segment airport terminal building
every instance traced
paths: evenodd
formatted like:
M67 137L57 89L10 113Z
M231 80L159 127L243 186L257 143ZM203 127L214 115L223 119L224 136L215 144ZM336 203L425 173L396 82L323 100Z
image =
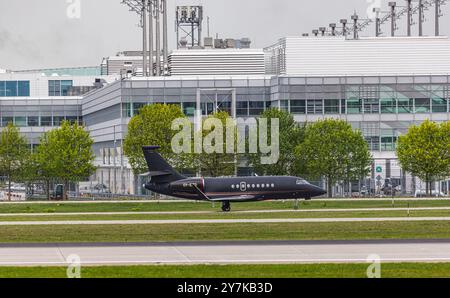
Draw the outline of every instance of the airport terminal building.
M0 74L0 114L2 126L12 120L27 134L31 144L36 144L40 135L47 130L58 125L63 118L84 123L95 141L94 148L98 169L91 179L95 183L105 184L113 193L141 194L141 178L133 175L122 151L122 143L127 131L127 124L143 105L157 103L179 104L187 116L193 116L194 109L201 109L204 116L222 109L237 117L255 117L269 107L276 107L291 112L299 123L308 123L327 118L344 119L363 132L374 157L371 175L365 183L373 188L376 180L390 178L398 180L403 192L411 193L422 187L421 182L400 169L395 154L395 146L398 136L405 133L409 126L428 119L435 121L449 121L450 59L450 40L445 37L396 37L362 38L355 40L334 37L290 37L281 39L273 45L264 49L186 49L173 51L169 57L169 67L175 71L170 76L152 77L133 76L132 64L139 60L123 55L105 60L100 74L85 73L69 74L8 73ZM243 175L250 174L252 169L244 167L237 172ZM114 66L115 71L108 72L108 63ZM448 186L443 182L442 188L445 192ZM127 71L122 73L120 65Z

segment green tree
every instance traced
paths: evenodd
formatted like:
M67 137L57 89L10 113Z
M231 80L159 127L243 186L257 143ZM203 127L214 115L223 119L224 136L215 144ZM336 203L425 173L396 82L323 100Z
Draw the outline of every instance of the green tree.
M21 179L24 174L24 169L30 153L25 136L21 136L19 129L15 127L12 123L9 123L6 128L4 128L1 134L0 145L0 172L7 177L8 183L8 200L11 200L11 184L12 180Z
M230 176L235 174L237 153L236 155L236 140L237 130L235 121L230 122L232 119L227 112L222 111L211 115L207 118L203 120L203 132L202 130L203 141L206 141L209 145L209 141L211 137L211 142L216 152L208 152L205 148L205 143L203 143L203 148L202 153L193 155L195 164L200 169L202 174L209 177ZM227 153L227 128L229 131L229 135L233 137L233 142L231 145L233 153ZM210 123L210 127L205 127L206 124L212 120L217 120L217 124L220 124L223 129L221 133L217 129L215 123ZM218 133L213 137L214 132ZM229 125L227 126L227 121Z
M305 136L304 142L296 147L296 153L299 159L303 162L306 168L307 173L316 178L325 177L327 182L328 196L332 197L333 186L340 181L350 181L354 179L360 179L368 175L372 161L368 146L361 132L353 130L351 126L346 122L341 120L325 119L307 126Z
M279 141L280 149L278 162L274 164L262 164L261 159L262 154L260 152L256 154L248 154L248 160L254 169L254 171L260 175L299 175L304 174L304 167L300 160L298 160L295 151L296 147L303 142L305 135L305 125L301 125L296 122L292 114L275 108L271 108L264 111L258 119L258 121L262 118L267 119L270 128L271 119L279 119ZM269 128L268 130L269 143L272 136Z
M67 193L70 181L76 183L93 174L95 167L93 164L95 156L92 150L93 141L88 133L83 127L76 124L71 125L69 121L64 121L60 128L49 131L42 136L34 158L39 175L42 177L42 180L49 182L51 178L64 182L64 199L67 200Z
M431 195L431 183L439 178L449 176L450 172L450 122L439 124L426 120L421 125L410 127L407 134L399 137L397 148L397 155L400 163L403 170L419 178L426 183L426 189L427 195Z
M124 141L124 152L127 156L134 173L137 175L149 171L142 152L142 146L156 145L161 147L159 153L173 164L175 168L184 168L186 163L186 156L183 154L177 154L173 152L171 142L177 131L171 129L173 120L186 117L178 105L156 104L143 107L140 111L140 113L132 118L128 126L128 133Z

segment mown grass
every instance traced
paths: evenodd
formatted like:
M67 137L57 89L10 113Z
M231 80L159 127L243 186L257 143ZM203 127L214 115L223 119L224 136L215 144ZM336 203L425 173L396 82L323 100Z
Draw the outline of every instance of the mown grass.
M382 222L351 222L329 223L270 223L198 224L174 224L120 225L60 225L2 226L0 230L0 243L36 243L85 242L160 242L183 241L215 241L238 240L346 240L389 239L435 239L450 238L450 221L443 221L391 222L386 221Z
M128 266L106 267L81 267L81 278L365 278L368 264L290 264L288 265L203 265L181 266ZM450 263L405 263L393 264L381 264L381 278L450 278ZM65 278L67 269L63 267L0 267L0 278Z
M19 204L2 204L0 201L0 213L56 213L79 212L139 212L152 211L156 212L161 211L220 211L220 203L213 204L208 202L136 202L110 203L73 203L69 202L32 204L23 203ZM396 207L401 208L412 207L450 207L450 200L434 200L433 199L420 201L394 201L394 205L391 200L379 201L366 201L362 200L348 201L301 201L299 205L301 209L358 208L385 208ZM268 201L266 202L238 203L231 204L233 211L258 210L285 209L294 209L294 201Z
M33 214L27 215L16 215L12 214L7 216L0 216L0 223L4 221L48 221L101 220L199 220L218 219L222 220L243 219L270 219L315 218L362 218L385 217L450 217L450 210L387 210L385 211L356 211L334 212L274 212L252 213L231 213L213 212L209 214L114 214L116 215L99 214L67 215L62 213L58 213L53 215L45 215L33 216Z

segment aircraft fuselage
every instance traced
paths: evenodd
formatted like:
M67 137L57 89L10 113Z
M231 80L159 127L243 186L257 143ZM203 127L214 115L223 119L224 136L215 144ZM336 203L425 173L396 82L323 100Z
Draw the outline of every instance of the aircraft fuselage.
M285 199L310 199L325 193L322 189L311 184L302 178L286 176L253 176L249 177L219 178L189 178L163 184L155 184L151 182L144 186L149 190L158 193L179 198L197 200L206 200L205 196L211 201L219 201L240 202L270 200Z

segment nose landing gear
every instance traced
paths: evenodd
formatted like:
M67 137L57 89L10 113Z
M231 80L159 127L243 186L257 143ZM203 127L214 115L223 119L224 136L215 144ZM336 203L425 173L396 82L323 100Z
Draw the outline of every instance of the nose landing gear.
M230 212L231 210L231 205L229 201L226 201L222 202L222 211L225 212Z

